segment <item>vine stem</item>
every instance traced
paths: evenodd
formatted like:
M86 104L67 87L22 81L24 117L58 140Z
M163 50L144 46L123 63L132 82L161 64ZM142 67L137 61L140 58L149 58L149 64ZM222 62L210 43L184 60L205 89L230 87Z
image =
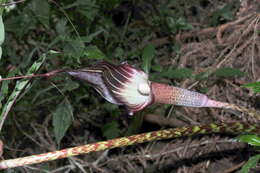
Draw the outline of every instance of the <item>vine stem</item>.
M0 161L0 169L4 169L22 166L39 163L75 156L82 154L86 154L92 152L100 151L114 148L127 146L158 140L173 138L187 136L191 136L200 134L221 133L241 134L242 133L251 133L260 134L260 124L250 124L242 122L233 122L231 123L225 123L217 124L213 123L205 125L191 126L177 128L173 128L162 130L145 133L135 135L127 137L123 137L105 141L89 144L84 145L76 147L64 149L57 151L51 152L35 155L13 159Z

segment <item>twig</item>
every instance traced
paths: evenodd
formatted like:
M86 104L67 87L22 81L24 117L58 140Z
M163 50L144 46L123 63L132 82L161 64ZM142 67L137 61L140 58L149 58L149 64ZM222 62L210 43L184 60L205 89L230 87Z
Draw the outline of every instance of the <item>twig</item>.
M255 14L249 14L249 15L242 17L234 21L224 24L219 27L216 35L218 43L220 44L224 44L222 43L224 42L222 38L223 33L226 29L227 28L230 26L235 25L249 18Z
M222 173L230 173L236 170L241 167L245 164L245 161L244 161L240 163L230 168L229 168Z

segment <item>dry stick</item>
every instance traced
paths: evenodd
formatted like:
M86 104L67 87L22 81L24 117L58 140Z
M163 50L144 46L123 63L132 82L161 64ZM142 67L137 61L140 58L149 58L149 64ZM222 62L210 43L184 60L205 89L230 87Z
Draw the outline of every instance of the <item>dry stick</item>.
M71 148L64 149L62 150L35 155L19 158L7 160L0 161L0 169L4 169L33 164L45 162L60 159L87 153L105 150L114 148L126 146L158 140L173 138L187 136L192 136L200 134L221 133L230 133L234 134L247 133L251 133L260 134L260 124L250 124L242 122L234 122L230 123L212 124L193 126L183 127L177 128L173 128L145 133L131 136L127 137L123 137L105 141L80 146Z
M220 26L218 29L217 34L216 33L217 40L219 44L223 44L224 42L222 38L223 33L226 29L227 28L230 26L236 25L237 24L245 20L246 20L254 15L255 14L250 14L246 16L244 16L242 17L237 19L237 20L221 25Z
M226 169L223 173L229 173L233 172L237 170L245 164L245 161L242 162L230 168Z

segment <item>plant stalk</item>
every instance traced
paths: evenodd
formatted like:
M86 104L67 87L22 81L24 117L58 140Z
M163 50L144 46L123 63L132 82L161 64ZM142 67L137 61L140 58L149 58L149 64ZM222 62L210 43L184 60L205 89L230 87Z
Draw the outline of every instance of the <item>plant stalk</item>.
M192 136L200 134L223 133L233 134L250 133L260 134L260 124L249 124L242 122L234 122L232 123L210 124L194 126L190 126L177 128L173 128L140 134L135 135L127 137L123 137L105 141L89 144L84 145L76 147L64 149L57 151L51 152L35 155L13 159L0 161L0 169L4 169L22 166L40 163L70 157L88 153L93 152L105 150L114 148L128 146L147 142L159 140L179 137L188 136Z

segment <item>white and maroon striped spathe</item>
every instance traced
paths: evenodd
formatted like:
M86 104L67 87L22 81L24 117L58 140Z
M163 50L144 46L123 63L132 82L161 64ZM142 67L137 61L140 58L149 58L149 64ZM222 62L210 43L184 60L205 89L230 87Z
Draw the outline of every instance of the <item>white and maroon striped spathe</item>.
M140 91L140 86L148 86L145 88L150 88L150 82L148 79L148 75L142 71L135 68L126 63L123 63L117 66L106 62L100 62L94 66L87 68L76 70L71 70L66 72L75 77L86 81L92 85L106 100L112 103L120 105L125 105L130 115L134 113L141 110L148 105L152 103L152 95L150 91L146 92Z

